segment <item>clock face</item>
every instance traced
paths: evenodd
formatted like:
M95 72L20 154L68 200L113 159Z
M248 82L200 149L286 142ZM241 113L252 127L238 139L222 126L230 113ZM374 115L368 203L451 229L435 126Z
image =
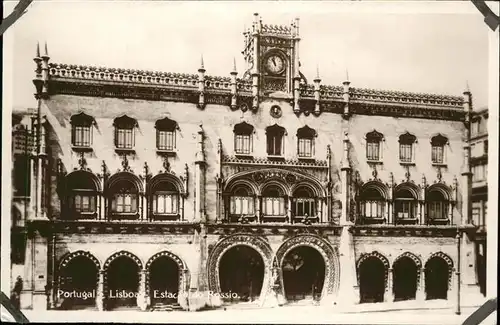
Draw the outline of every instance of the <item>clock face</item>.
M269 72L273 74L280 74L284 71L285 67L285 65L283 59L278 55L270 55L266 60L265 64L268 71Z

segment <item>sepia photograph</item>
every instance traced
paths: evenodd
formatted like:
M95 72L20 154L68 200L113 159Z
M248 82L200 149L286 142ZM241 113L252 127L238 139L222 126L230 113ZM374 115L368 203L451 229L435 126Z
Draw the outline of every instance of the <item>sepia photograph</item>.
M164 1L33 1L3 35L2 182L2 290L14 308L32 321L102 322L339 323L460 324L496 294L497 279L498 97L498 24L493 28L480 9L469 1L268 1ZM16 10L17 1L4 1L4 17ZM498 19L499 5L488 3Z

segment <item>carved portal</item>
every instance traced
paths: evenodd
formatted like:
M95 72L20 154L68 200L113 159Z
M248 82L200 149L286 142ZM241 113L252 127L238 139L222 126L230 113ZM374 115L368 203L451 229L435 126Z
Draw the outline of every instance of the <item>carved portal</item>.
M220 293L221 291L219 272L219 266L222 256L230 249L239 245L248 246L256 250L261 256L264 262L264 274L263 283L259 300L261 304L272 289L271 282L272 254L272 250L268 242L264 238L250 234L235 234L220 240L213 248L210 253L208 260L208 272L209 290L215 293Z
M284 297L285 295L284 288L282 266L283 268L283 262L287 254L296 247L303 246L308 246L317 250L323 257L325 264L325 276L322 293L321 294L321 300L324 300L328 296L332 296L337 293L339 285L339 276L340 266L338 253L327 241L320 237L313 235L305 234L293 237L284 242L277 251L276 258L279 264L280 272L280 279L281 291Z

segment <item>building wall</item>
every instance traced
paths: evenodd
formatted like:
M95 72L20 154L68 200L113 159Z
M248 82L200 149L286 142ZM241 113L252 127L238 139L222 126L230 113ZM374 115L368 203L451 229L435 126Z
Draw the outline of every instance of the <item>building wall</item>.
M222 139L223 154L234 155L234 125L244 121L254 126L253 145L254 157L267 157L265 128L276 123L286 128L285 145L285 159L297 159L297 130L306 125L316 130L319 134L315 141L315 158L325 161L328 144L332 149L332 178L334 183L336 199L340 199L340 166L343 150L343 133L348 131L350 144L350 157L353 173L359 172L361 182L373 178L373 168L366 161L366 134L374 129L384 135L382 164L376 166L378 177L382 182L389 182L389 173L393 173L395 183L399 183L406 179L406 168L399 163L398 136L408 131L417 137L415 148L415 165L410 167L410 180L420 185L424 175L429 185L438 180L438 169L442 170L442 181L451 186L456 176L459 193L464 186L461 182L460 172L463 159L463 123L452 121L435 121L423 119L356 115L346 122L339 114L324 113L318 117L293 114L291 106L283 100L265 100L256 113L251 112L231 111L227 106L209 105L201 112L194 104L106 98L80 97L64 95L55 95L45 102L45 112L53 130L51 148L54 156L62 160L68 172L78 167L79 155L71 150L71 126L69 122L71 116L81 111L96 118L96 125L93 129L93 152L86 155L87 165L95 174L100 172L103 160L112 174L121 168L121 160L114 150L114 138L113 119L124 114L139 120L136 132L135 153L129 160L129 164L136 174L142 174L144 163L147 163L153 175L162 169L163 160L156 153L156 136L155 121L166 116L176 121L180 128L177 134L177 155L169 160L172 170L178 175L182 175L185 164L189 169L189 188L194 189L194 159L197 142L196 136L201 123L205 134L204 142L207 165L206 190L206 210L209 220L215 220L216 183L215 178L218 171L217 140ZM445 166L432 166L430 138L439 133L447 137L449 141L445 148ZM187 220L193 220L194 198L191 194L185 202L185 213ZM274 118L268 113L272 105L279 105L283 112L282 118ZM54 215L57 215L58 199L53 186L52 191ZM453 213L455 223L461 218L458 204Z

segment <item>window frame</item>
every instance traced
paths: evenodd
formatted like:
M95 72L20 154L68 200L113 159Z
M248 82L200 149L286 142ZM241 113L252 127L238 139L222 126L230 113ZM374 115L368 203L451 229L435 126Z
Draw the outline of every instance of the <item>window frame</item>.
M235 155L248 156L253 155L253 134L255 130L253 126L243 121L243 122L235 125L233 129L234 137L234 141L233 145Z
M126 115L122 115L114 120L113 127L114 125L114 144L116 150L131 151L135 150L136 141L136 137L135 130L138 126L137 120ZM124 142L121 142L121 138L123 138Z
M282 127L276 124L266 128L266 152L269 157L284 157L285 153L285 140L286 130ZM279 153L277 148L279 147ZM272 146L272 150L270 150L271 148Z
M71 144L73 148L91 149L93 145L93 129L95 124L95 120L92 116L88 115L83 112L78 113L80 114L75 114L70 118L71 130Z
M415 145L417 141L416 137L408 132L399 136L399 160L400 164L414 164L415 162ZM406 154L409 152L410 158L406 157Z
M156 150L162 152L175 152L177 149L177 131L180 129L176 121L172 120L167 117L156 121L155 125L156 131ZM160 140L163 139L163 141Z
M314 159L315 155L315 139L317 136L317 132L313 129L306 125L305 126L297 130L297 154L298 158L307 159Z
M449 141L447 137L440 134L437 134L431 138L431 161L433 165L446 165L447 161L447 153L446 146L448 145Z

